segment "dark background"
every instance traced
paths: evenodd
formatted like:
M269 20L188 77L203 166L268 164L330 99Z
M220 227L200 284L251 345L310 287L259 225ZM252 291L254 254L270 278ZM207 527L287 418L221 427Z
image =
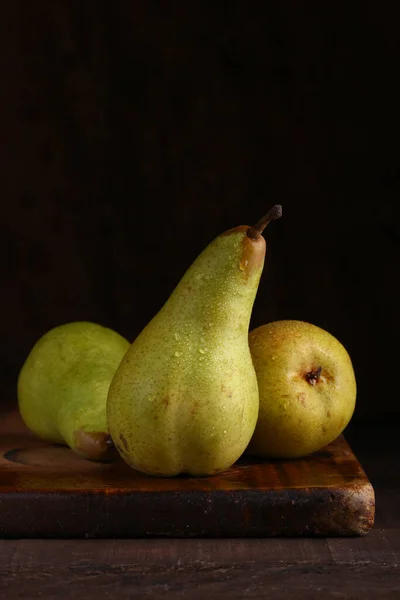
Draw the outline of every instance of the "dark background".
M1 404L15 406L17 374L35 341L51 327L73 320L91 320L110 326L132 340L159 309L192 261L215 236L234 225L253 223L277 201L283 205L284 217L267 230L268 256L252 318L252 327L274 319L303 319L323 327L341 340L353 359L359 390L355 419L375 419L400 413L396 382L400 328L399 301L395 286L399 278L399 72L398 19L394 9L371 3L236 2L232 3L125 1L13 1L0 5L1 85L0 106L1 154Z

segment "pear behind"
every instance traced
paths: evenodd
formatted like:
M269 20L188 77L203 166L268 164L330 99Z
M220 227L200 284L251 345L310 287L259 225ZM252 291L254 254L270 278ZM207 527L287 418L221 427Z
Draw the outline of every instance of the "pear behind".
M39 339L30 352L20 372L18 380L18 401L20 413L26 425L39 437L49 442L69 445L72 449L86 458L99 459L107 457L110 444L106 415L106 399L111 380L129 346L129 342L113 330L94 323L86 322L72 322L53 328Z
M340 341L327 331L313 324L296 320L281 320L261 325L250 332L249 337L250 348L258 380L260 399L259 417L253 437L246 451L253 455L276 458L298 458L319 450L341 434L352 418L355 408L357 389L356 379L350 356Z

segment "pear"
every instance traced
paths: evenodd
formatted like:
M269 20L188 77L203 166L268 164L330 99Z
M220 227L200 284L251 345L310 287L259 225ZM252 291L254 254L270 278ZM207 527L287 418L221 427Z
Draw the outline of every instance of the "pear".
M269 323L256 328L249 335L249 344L258 381L260 406L257 426L246 453L265 457L284 458L295 458L305 456L320 449L338 437L349 423L355 409L356 395L356 380L350 356L339 340L325 330L313 324L294 320L284 320Z
M180 474L207 476L227 469L240 457L250 440L256 424L259 404L257 381L248 345L248 332L251 313L264 263L266 243L261 234L267 223L281 216L281 206L276 206L254 227L241 226L225 232L208 245L189 268L165 304L134 341L117 370L110 385L107 403L108 426L113 441L125 462L138 471L157 476L174 476Z
M18 380L18 400L20 413L24 422L37 436L49 442L67 445L79 454L88 459L101 460L109 457L112 447L112 442L108 432L106 414L106 402L108 390L111 380L130 343L113 330L94 323L86 322L72 322L53 328L39 339L30 352L20 372Z

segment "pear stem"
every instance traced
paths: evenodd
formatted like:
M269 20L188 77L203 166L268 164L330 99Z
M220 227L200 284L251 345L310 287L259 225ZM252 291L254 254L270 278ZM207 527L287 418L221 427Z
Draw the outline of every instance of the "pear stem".
M266 226L272 221L278 219L282 216L282 205L275 205L269 210L267 214L263 216L260 220L247 231L247 236L252 239L258 239L261 235Z

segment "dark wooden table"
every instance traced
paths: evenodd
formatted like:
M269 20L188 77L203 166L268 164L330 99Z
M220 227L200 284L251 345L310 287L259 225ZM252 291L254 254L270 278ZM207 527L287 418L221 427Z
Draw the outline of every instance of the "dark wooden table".
M0 600L45 598L114 599L158 597L201 599L246 598L303 599L316 597L325 599L400 599L400 478L398 428L394 425L351 425L345 433L374 486L376 494L376 518L374 528L363 538L277 539L109 540L0 540Z

